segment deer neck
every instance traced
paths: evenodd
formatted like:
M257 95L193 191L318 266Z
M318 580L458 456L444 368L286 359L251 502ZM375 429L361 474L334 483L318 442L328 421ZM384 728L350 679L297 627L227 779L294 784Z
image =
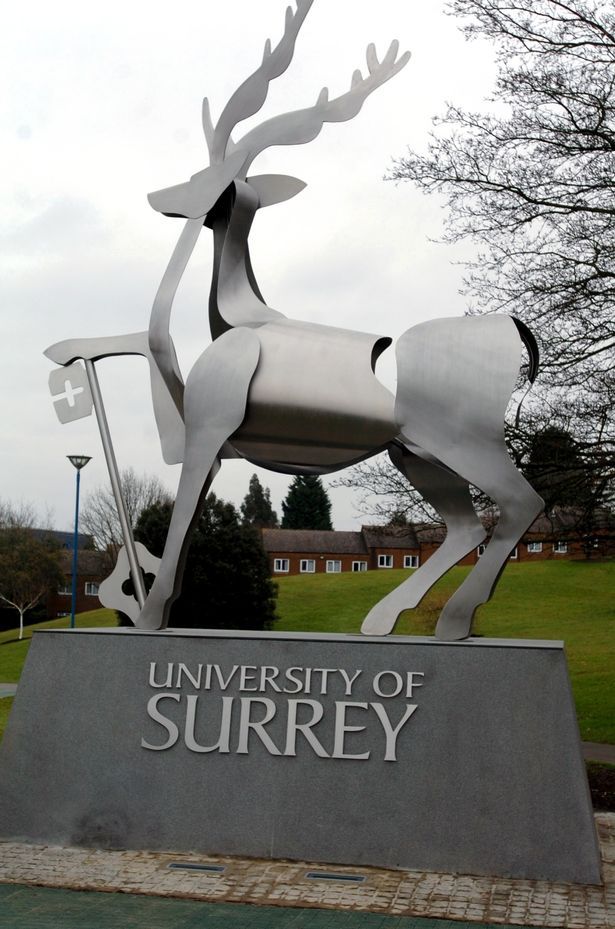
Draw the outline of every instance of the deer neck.
M246 182L235 181L229 196L217 209L211 220L214 237L214 260L209 305L209 315L212 338L217 338L230 328L245 326L254 328L276 319L282 318L282 314L268 307L260 291L253 272L249 254L248 239L254 217L259 205L258 195Z

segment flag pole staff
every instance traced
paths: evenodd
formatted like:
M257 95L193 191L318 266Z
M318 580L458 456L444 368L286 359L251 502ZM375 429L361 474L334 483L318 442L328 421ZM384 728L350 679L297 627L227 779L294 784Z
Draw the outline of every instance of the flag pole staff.
M86 371L98 424L111 484L120 522L122 534L127 555L136 598L142 610L147 596L142 573L138 558L133 534L124 497L122 492L119 471L114 451L95 366L93 361L89 359L84 359Z

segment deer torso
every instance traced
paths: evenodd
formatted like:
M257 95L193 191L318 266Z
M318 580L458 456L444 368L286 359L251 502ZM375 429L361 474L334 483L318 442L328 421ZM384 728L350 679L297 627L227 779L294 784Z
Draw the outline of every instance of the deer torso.
M394 397L374 376L376 358L392 343L390 338L287 319L265 303L253 273L249 254L248 237L259 202L257 193L247 182L235 182L217 207L211 222L214 233L214 266L209 306L211 331L214 339L231 328L245 327L255 329L260 345L259 362L250 386L245 420L230 444L243 456L255 461L273 463L282 469L285 464L331 468L357 460L384 446L397 432L393 415Z

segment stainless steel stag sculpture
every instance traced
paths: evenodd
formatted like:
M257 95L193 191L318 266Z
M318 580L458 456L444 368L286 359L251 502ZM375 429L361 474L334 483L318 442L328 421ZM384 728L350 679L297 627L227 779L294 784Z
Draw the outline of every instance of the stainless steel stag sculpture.
M121 490L93 363L109 355L140 354L149 359L154 407L164 460L183 466L164 554L160 563L133 542L125 519L126 546L104 594L107 602L130 613L140 629L165 628L170 606L179 593L184 560L192 530L221 459L240 456L262 466L288 474L333 472L386 450L395 465L444 518L448 534L436 554L369 612L361 628L365 634L388 635L402 610L416 606L436 580L485 538L485 530L472 505L469 484L486 492L499 507L499 522L481 559L442 610L435 633L444 640L468 637L476 607L488 600L512 548L540 510L543 502L513 465L504 442L503 418L520 370L523 342L530 356L529 379L535 378L537 346L529 330L508 315L439 319L409 328L397 342L398 387L395 398L374 375L375 360L392 343L389 338L288 319L265 303L251 267L248 238L257 209L291 198L306 185L292 177L248 174L254 159L269 146L305 143L316 137L325 123L354 118L369 95L405 67L410 54L399 55L396 41L380 61L373 46L367 49L367 77L356 71L349 92L331 100L325 87L312 107L267 119L235 142L230 135L240 122L260 111L271 83L290 65L298 32L314 0L297 0L297 10L287 9L284 35L274 50L267 41L261 65L235 90L214 127L207 99L203 106L203 122L211 163L187 182L149 195L150 204L158 211L186 221L154 302L148 331L119 337L64 341L49 348L45 354L63 367L51 374L51 389L63 422L96 410L120 512ZM213 231L214 261L209 306L212 341L183 382L169 329L174 295L204 225ZM65 388L84 393L71 408L60 395ZM148 595L143 587L143 571L157 575ZM119 589L129 570L135 594Z

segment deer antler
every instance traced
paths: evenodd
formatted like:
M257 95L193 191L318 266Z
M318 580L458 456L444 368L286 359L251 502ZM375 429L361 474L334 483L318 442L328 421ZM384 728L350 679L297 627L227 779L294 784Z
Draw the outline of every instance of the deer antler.
M376 89L397 74L409 61L411 53L405 52L398 60L399 43L393 40L382 62L378 59L374 44L368 46L366 55L369 74L364 78L360 70L354 71L349 92L329 101L328 88L323 88L314 106L271 118L248 132L234 147L239 151L246 152L245 171L258 154L271 145L285 145L306 143L318 136L325 122L340 122L348 120L357 115L368 96Z
M270 82L281 75L288 67L292 59L296 40L301 27L314 0L297 0L297 10L293 13L292 7L287 7L284 34L277 46L272 51L270 39L266 42L262 62L258 69L244 81L231 97L225 107L215 128L212 123L207 97L203 103L203 124L212 164L221 162L225 157L233 128L239 123L260 110L266 99Z

